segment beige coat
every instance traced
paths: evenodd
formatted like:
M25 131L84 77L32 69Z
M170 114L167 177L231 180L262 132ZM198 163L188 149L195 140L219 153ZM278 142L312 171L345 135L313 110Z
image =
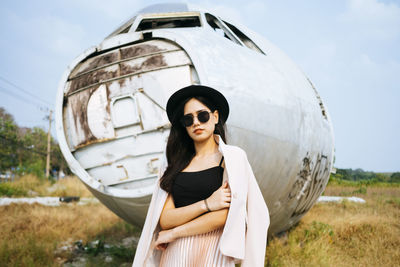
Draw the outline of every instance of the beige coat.
M221 238L220 245L220 250L222 254L235 258L236 263L241 262L241 267L258 267L264 266L267 233L270 221L269 212L250 165L247 158L245 151L239 147L225 144L219 135L213 134L219 145L219 151L224 155L225 165L223 179L228 181L231 191L231 203L226 221ZM154 267L159 266L160 259L162 251L154 248L153 243L160 230L159 219L168 193L159 187L159 180L166 168L166 162L161 167L158 174L158 179L152 197L143 229L137 248L133 264L133 267Z

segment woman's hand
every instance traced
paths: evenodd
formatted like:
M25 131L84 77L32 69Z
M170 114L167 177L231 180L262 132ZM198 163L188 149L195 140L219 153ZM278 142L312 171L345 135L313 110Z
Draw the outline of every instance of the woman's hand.
M176 238L173 229L168 230L160 231L156 241L154 245L156 249L163 250L165 250L170 242L174 241Z
M225 181L221 187L215 191L214 192L210 197L206 199L207 204L211 211L214 211L219 210L225 208L229 208L231 199L231 192L227 182Z

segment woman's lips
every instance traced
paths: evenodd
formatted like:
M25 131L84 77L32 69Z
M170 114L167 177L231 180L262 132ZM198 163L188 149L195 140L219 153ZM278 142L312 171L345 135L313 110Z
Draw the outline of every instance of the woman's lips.
M198 129L193 132L196 134L201 133L203 130L204 129Z

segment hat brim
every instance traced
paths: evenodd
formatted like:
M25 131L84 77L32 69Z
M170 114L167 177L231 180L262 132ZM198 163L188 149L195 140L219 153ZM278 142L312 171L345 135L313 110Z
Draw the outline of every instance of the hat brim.
M171 123L175 123L177 119L176 116L177 109L183 100L189 97L203 96L211 100L215 104L220 116L221 122L225 123L228 117L229 113L229 105L225 97L217 90L207 86L199 85L192 85L185 87L178 90L171 95L167 102L166 109L167 114L168 118Z

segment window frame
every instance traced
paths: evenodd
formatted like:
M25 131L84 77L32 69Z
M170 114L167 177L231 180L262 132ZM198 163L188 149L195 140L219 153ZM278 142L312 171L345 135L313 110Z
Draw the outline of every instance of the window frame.
M125 95L117 96L111 99L110 104L110 108L111 118L114 129L122 128L130 126L139 125L141 125L141 122L140 111L137 104L137 99L135 95L130 93ZM118 115L116 110L114 107L115 103L124 99L131 99L133 103L133 107L136 113L135 115L136 115L131 122L125 124L118 121L117 117Z
M235 36L241 40L244 46L256 52L266 55L262 49L250 38L244 33L236 26L230 23L223 20L222 21L235 35ZM252 46L253 47L251 47L245 43L239 35L235 33L235 31L230 28L232 27L237 31L244 37L251 42Z
M223 36L228 39L234 43L244 46L244 45L240 39L225 25L221 19L216 16L213 15L213 14L206 12L204 14L204 18L208 26L215 32L215 28L211 25L207 18L207 15L212 17L216 19L216 26L217 26L224 32L226 36Z
M129 31L129 33L137 33L156 30L163 29L181 29L186 27L166 28L161 28L149 29L137 31L138 27L143 20L152 19L172 18L189 17L197 17L199 18L200 26L192 28L199 28L204 27L204 25L200 12L178 12L174 13L166 13L152 14L148 14L138 15L136 19L132 25ZM188 27L191 28L193 27Z

